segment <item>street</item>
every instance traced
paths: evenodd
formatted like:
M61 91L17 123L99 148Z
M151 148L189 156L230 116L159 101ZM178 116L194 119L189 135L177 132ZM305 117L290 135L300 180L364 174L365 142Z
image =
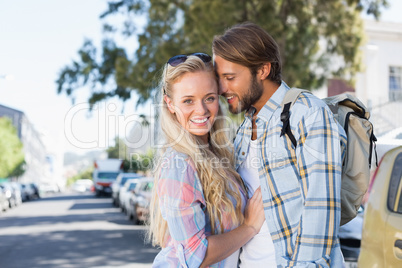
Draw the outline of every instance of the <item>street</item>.
M146 229L144 225L134 226L118 208L113 207L110 198L97 198L90 194L64 193L66 194L56 194L39 199L23 203L18 207L0 214L0 268L39 267L43 268L52 267L68 268L73 267L81 268L94 267L100 268L113 267L151 267L152 262L159 250L144 242Z

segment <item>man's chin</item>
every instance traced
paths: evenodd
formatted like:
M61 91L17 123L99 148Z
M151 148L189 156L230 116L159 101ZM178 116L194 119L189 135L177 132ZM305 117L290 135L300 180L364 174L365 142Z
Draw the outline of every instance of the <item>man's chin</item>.
M239 114L243 112L244 110L242 106L241 105L237 105L236 107L229 105L229 111L233 114Z
M233 110L229 109L229 111L233 114L239 114L243 111L236 110Z

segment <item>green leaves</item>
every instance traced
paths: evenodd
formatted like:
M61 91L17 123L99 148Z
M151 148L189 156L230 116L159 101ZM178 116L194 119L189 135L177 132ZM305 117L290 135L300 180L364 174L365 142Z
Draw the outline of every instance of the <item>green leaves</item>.
M124 142L124 140L119 138L120 137L115 137L115 144L114 146L110 146L106 151L108 155L108 158L113 159L123 159L123 160L128 158L128 151L127 147Z
M125 143L124 140L118 137L115 137L115 145L109 147L106 151L108 154L108 158L114 158L123 160L123 170L126 172L136 172L140 171L145 172L152 168L153 160L153 151L151 150L144 154L142 153L129 153L129 149ZM145 116L141 116L141 123L144 127L150 125Z
M211 53L211 44L214 35L223 33L225 29L235 24L247 21L255 22L268 31L279 44L283 63L283 76L285 81L292 86L310 89L316 89L323 85L327 79L336 76L353 82L353 78L360 69L360 48L364 39L363 27L360 12L365 12L377 18L380 14L380 9L388 4L386 0L320 0L316 1L306 0L272 0L268 1L258 0L204 0L200 1L190 0L123 0L109 2L108 9L100 17L103 21L112 16L122 17L121 25L105 23L104 30L105 38L99 51L88 39L79 51L79 60L63 68L57 81L58 93L64 92L74 98L74 91L85 86L92 88L92 95L88 101L91 105L108 98L116 96L124 101L130 98L133 90L138 97L138 104L142 104L152 97L160 75L160 70L169 58L174 55L201 52ZM133 55L129 55L125 47L117 42L116 34L126 38L136 38L139 44ZM147 22L143 28L138 26L145 17Z
M5 117L0 117L0 178L6 178L12 176L21 176L25 171L25 162L24 158L23 145L19 139L15 128L12 124L11 120Z

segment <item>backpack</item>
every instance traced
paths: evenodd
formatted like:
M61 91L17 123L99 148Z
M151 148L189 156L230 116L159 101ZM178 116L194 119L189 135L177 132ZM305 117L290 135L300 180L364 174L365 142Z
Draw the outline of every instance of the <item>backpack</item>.
M345 224L357 216L357 212L361 205L363 197L367 191L370 178L370 172L372 156L372 152L375 152L377 166L377 154L374 146L376 139L373 132L373 125L369 120L370 114L360 100L349 94L345 93L338 95L322 99L328 106L332 112L336 120L345 131L347 138L347 144L342 166L341 187L341 225ZM292 142L296 149L297 144L296 139L291 131L289 119L291 115L291 108L302 92L312 94L311 92L303 89L292 88L287 92L281 105L283 107L281 115L281 120L283 123L281 135L286 134Z

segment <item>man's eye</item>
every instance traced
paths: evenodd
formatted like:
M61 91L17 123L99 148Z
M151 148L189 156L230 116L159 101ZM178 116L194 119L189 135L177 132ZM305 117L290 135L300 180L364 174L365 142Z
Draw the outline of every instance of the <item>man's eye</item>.
M226 77L227 80L233 80L235 78L233 77Z

